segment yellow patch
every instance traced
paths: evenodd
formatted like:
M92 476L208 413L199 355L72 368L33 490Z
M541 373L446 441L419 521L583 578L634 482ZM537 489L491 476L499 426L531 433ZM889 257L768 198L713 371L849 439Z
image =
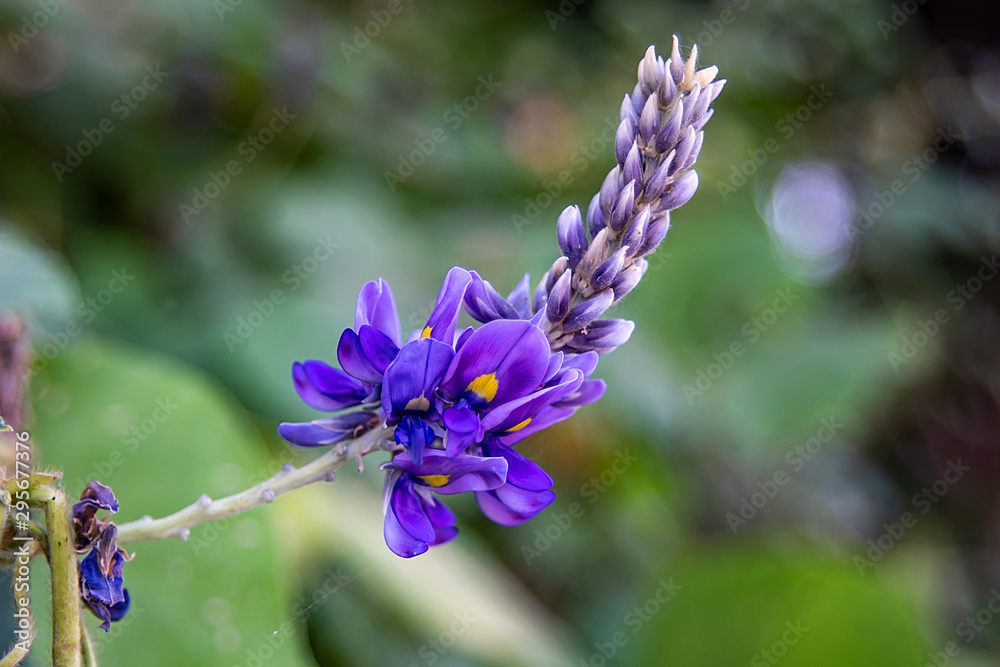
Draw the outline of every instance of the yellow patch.
M512 433L520 430L524 428L529 425L532 420L533 419L529 417L512 427L505 432Z
M421 339L425 339L430 337L432 332L432 329L429 325L422 330L420 337Z
M479 376L467 385L466 391L474 393L483 399L488 403L494 399L497 393L499 385L494 372L493 373Z
M403 410L409 410L422 412L426 412L430 407L430 402L422 393L421 395L408 401Z
M446 484L450 481L450 475L427 475L419 477L423 480L429 485L435 488L440 487Z

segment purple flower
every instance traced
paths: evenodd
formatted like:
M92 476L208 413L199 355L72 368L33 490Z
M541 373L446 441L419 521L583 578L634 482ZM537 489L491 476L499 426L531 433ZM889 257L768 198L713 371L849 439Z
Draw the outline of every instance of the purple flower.
M511 401L524 397L539 387L545 375L549 354L548 342L541 330L525 320L497 320L484 325L474 332L463 345L452 361L438 391L438 396L452 405L444 410L443 421L447 434L445 444L449 456L454 456L480 440L485 432L481 421L483 416Z
M406 344L386 370L381 398L388 425L396 425L395 440L406 448L417 464L421 463L424 449L437 437L430 423L439 417L435 392L454 356L454 350L448 345L432 338L422 338Z
M508 467L505 483L494 489L475 492L476 501L484 515L498 524L509 526L518 525L531 519L553 502L556 496L550 489L553 485L553 479L536 464L494 438L489 438L482 444L482 454L488 457L499 457L506 461Z
M409 558L426 552L430 546L447 542L457 535L455 515L432 493L448 495L465 492L479 492L497 488L503 484L507 473L507 461L502 458L488 458L462 455L451 459L438 450L428 450L422 463L417 463L406 453L399 454L383 468L390 471L386 479L384 511L385 515L384 536L386 543L393 552L402 557Z

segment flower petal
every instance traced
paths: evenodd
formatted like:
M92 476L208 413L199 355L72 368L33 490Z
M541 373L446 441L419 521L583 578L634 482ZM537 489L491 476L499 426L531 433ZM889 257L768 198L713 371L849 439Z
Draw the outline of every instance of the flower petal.
M359 336L356 332L347 328L342 334L338 344L337 353L338 360L344 371L355 378L364 382L378 383L382 381L382 373L375 368L364 353Z
M433 541L435 535L433 526L424 509L423 503L414 489L412 480L402 476L395 484L390 501L390 513L394 515L402 528L414 538L423 542Z
M573 369L563 375L563 382L501 405L484 417L483 422L483 428L488 432L503 434L520 430L528 426L540 410L561 399L569 393L575 391L583 381L583 375L579 370Z
M393 342L389 336L369 325L363 325L358 332L361 346L366 357L373 367L381 373L384 373L389 364L394 360L399 351L399 347Z
M387 282L380 277L377 282L371 280L363 286L358 298L355 316L355 331L360 330L362 326L369 325L386 335L398 347L401 343L401 328L393 294Z
M427 338L414 341L403 346L394 360L386 369L381 399L385 413L392 417L399 417L404 411L414 414L427 414L433 412L436 389L448 367L454 354L452 347L432 338Z
M484 443L483 450L484 455L494 457L498 456L504 458L508 464L505 486L514 486L524 490L539 491L550 489L554 483L551 477L538 465L514 450L495 441Z
M281 423L278 428L278 433L282 438L296 446L309 447L330 445L349 437L353 437L359 433L359 429L365 430L377 424L379 418L375 413L362 411L345 414L330 418L301 423Z
M500 457L483 457L460 454L452 459L439 450L426 450L421 465L415 464L411 457L405 452L396 456L391 463L412 477L415 482L430 488L437 493L449 495L470 491L478 491L496 488L504 483L507 471L507 461Z
M303 363L294 363L292 371L294 386L301 399L312 408L325 411L335 411L360 404L367 393L359 381L344 372L321 361L310 360Z
M466 290L472 279L470 272L460 267L453 267L446 276L438 295L436 304L420 337L425 338L429 337L446 343L451 346L454 342L454 335L461 306Z

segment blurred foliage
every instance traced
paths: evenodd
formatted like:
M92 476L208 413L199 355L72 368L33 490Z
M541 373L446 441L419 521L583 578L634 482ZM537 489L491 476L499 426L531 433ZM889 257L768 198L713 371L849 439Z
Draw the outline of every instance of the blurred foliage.
M989 263L1000 242L1000 12L995 3L845 0L709 2L626 0L413 2L110 0L89 3L8 0L0 8L0 308L27 318L35 343L33 435L42 463L63 468L71 495L93 476L114 486L125 519L172 512L200 495L234 492L260 470L310 456L287 449L273 433L277 422L312 418L290 386L292 360L332 359L362 283L381 275L393 285L405 327L418 327L450 265L473 267L505 292L527 271L538 277L556 256L554 220L565 205L587 203L613 162L609 128L648 43L665 51L674 32L728 79L699 159L701 191L673 217L673 228L641 286L614 311L638 324L632 342L601 362L610 390L602 402L521 446L556 478L557 503L531 523L510 530L492 525L470 503L456 502L463 537L410 563L389 558L381 542L377 468L240 518L196 558L197 529L191 542L140 544L125 576L136 608L102 653L102 664L245 664L291 618L296 631L264 664L379 665L603 664L601 646L626 633L609 663L655 665L778 664L763 657L799 619L809 630L777 660L786 665L922 665L956 641L948 665L989 665L1000 650L1000 629L987 622L969 637L961 625L1000 587L997 475L1000 470L1000 286ZM627 615L672 580L682 588L634 633ZM856 565L907 511L918 519L869 568ZM782 199L780 184L809 176L812 190L795 202ZM136 427L145 437L112 471L105 467ZM972 468L957 484L933 490L956 459ZM159 399L180 405L164 423L148 422ZM462 612L484 619L448 639ZM917 497L927 488L935 496L924 513ZM334 578L333 592L300 614ZM30 664L48 661L43 640Z

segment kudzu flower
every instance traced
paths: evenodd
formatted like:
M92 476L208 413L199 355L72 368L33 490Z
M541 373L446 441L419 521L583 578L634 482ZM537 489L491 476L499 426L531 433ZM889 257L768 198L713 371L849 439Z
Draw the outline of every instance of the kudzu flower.
M697 47L684 62L675 36L671 57L664 61L651 46L639 65L637 87L623 101L615 144L616 163L584 216L576 205L563 210L555 227L561 255L532 291L528 274L506 298L477 273L456 266L448 272L426 326L411 332L404 342L392 291L383 279L365 284L358 298L354 327L343 332L336 349L340 370L316 360L293 364L293 381L300 396L310 407L338 414L303 424L280 424L280 435L298 446L330 445L380 426L393 431L392 459L385 465L384 538L392 552L410 558L457 536L456 518L437 496L472 492L483 514L501 525L517 525L532 518L555 500L552 477L514 448L525 438L572 416L577 410L600 399L607 388L603 380L591 378L600 357L628 341L635 323L620 319L599 319L611 306L635 288L649 267L644 257L657 249L669 229L669 213L693 197L698 181L692 168L702 145L704 128L724 81L714 82L716 67L696 71ZM462 307L481 327L457 330Z
M131 558L117 543L117 527L110 521L96 519L97 512L105 510L111 513L118 512L118 503L111 489L95 480L85 487L80 500L72 507L72 521L74 528L74 550L80 553L90 550L89 554L79 563L79 574L81 597L88 609L103 621L100 627L107 632L111 623L121 620L130 608L130 598L128 592L123 586L123 563Z

